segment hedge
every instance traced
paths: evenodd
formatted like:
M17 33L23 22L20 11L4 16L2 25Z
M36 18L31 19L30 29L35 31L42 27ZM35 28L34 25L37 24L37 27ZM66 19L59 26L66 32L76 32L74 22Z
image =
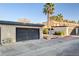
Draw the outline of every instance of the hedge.
M65 32L63 31L58 31L53 34L55 35L65 35Z

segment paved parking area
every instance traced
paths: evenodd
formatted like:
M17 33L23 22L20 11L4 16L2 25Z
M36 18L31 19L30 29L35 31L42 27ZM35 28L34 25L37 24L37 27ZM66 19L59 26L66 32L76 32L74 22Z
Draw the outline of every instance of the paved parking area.
M66 56L70 56L75 55L73 56L78 55L79 57L79 37L66 37L62 38L58 38L50 40L41 39L39 40L32 40L21 42L19 42L13 45L5 46L1 46L0 49L0 56L64 56L62 55Z

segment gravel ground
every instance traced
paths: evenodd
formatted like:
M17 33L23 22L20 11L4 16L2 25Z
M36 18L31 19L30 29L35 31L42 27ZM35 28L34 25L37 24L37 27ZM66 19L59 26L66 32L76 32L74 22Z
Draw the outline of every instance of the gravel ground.
M58 38L50 40L46 40L42 39L38 40L32 40L21 42L19 42L13 45L5 46L1 46L0 49L0 56L79 56L79 37L66 37L62 38Z

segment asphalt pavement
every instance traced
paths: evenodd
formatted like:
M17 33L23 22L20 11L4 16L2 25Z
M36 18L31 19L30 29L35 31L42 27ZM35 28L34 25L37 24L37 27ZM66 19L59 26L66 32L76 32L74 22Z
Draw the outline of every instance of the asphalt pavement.
M26 41L18 42L16 44L5 46L1 46L0 49L0 56L79 56L79 37L65 37L63 38L58 38L50 40L41 39L39 40L30 40Z

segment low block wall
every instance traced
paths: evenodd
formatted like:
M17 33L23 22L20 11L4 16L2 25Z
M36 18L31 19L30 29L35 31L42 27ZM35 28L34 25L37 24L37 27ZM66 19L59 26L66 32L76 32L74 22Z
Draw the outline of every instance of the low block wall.
M54 34L56 32L60 31L64 31L65 33L65 35L69 35L68 31L68 27L54 27L54 31L53 29L51 33Z

